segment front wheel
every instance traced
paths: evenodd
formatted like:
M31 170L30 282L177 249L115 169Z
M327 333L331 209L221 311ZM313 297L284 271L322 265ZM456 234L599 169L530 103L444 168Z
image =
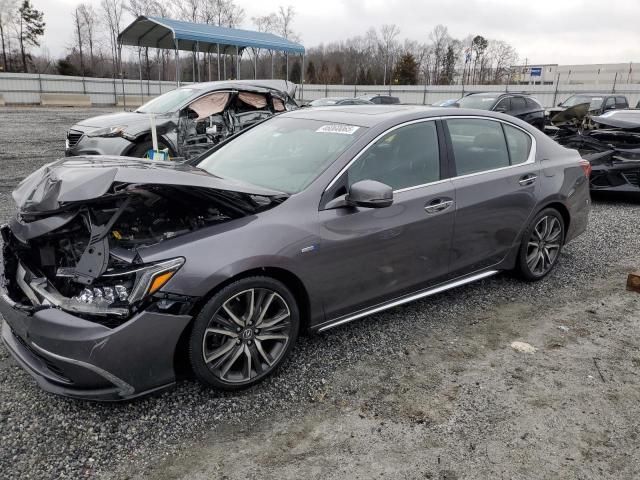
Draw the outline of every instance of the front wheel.
M529 225L524 233L518 257L517 269L523 279L530 281L536 281L542 279L553 269L559 258L563 245L565 234L564 220L557 210L549 208L540 212Z
M189 355L191 364L197 378L204 383L225 390L235 390L251 386L274 372L288 355L297 338L299 329L299 310L294 297L286 286L274 278L258 276L241 279L225 287L213 296L195 319L189 343Z

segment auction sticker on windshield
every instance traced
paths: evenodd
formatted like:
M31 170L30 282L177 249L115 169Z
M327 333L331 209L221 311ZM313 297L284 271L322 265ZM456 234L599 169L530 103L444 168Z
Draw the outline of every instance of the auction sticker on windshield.
M328 125L323 125L315 131L318 133L333 133L351 135L355 133L360 127L356 126L340 124L332 124Z

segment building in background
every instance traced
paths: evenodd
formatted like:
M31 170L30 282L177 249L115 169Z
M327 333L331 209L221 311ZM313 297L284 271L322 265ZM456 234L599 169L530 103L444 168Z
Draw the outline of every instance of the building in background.
M564 65L552 64L540 64L518 65L512 66L512 84L529 85L554 85L558 79L561 84L572 84L576 85L585 84L627 84L640 82L640 62L630 62L628 63L605 64Z

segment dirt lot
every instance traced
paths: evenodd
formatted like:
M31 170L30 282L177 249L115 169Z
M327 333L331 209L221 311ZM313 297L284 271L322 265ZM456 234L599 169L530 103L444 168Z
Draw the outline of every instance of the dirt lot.
M559 266L551 276L537 284L525 284L505 274L362 320L318 336L302 339L289 362L272 379L248 391L232 395L217 393L188 380L163 395L125 404L103 405L62 399L41 392L0 345L0 476L4 478L92 478L211 479L270 478L595 479L632 479L640 477L640 295L625 291L626 273L640 267L640 199L599 198L595 201L588 232L565 249ZM28 172L63 154L63 132L75 121L106 110L0 108L0 222L11 213L10 191ZM523 354L510 346L513 341L528 342L537 351Z

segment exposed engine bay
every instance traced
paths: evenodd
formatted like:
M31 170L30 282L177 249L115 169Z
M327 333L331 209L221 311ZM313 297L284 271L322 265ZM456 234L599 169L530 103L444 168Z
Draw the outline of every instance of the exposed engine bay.
M110 317L125 319L146 306L153 296L183 264L184 258L170 258L161 262L145 264L140 254L144 249L203 228L234 220L272 207L283 201L283 197L224 190L198 185L218 180L176 165L171 168L176 184L167 184L165 178L149 184L114 182L98 197L92 187L87 200L63 201L80 195L65 178L81 178L83 174L110 178L115 168L109 168L109 162L97 159L83 166L67 161L34 173L35 179L28 177L13 194L21 208L19 215L2 228L4 268L4 285L12 301L35 309L56 307L87 319ZM134 164L123 160L129 166L123 175L135 175L135 169L148 166L141 160ZM157 163L146 172L150 180L160 168ZM190 185L185 181L187 176L194 178ZM97 183L91 186L100 189Z

